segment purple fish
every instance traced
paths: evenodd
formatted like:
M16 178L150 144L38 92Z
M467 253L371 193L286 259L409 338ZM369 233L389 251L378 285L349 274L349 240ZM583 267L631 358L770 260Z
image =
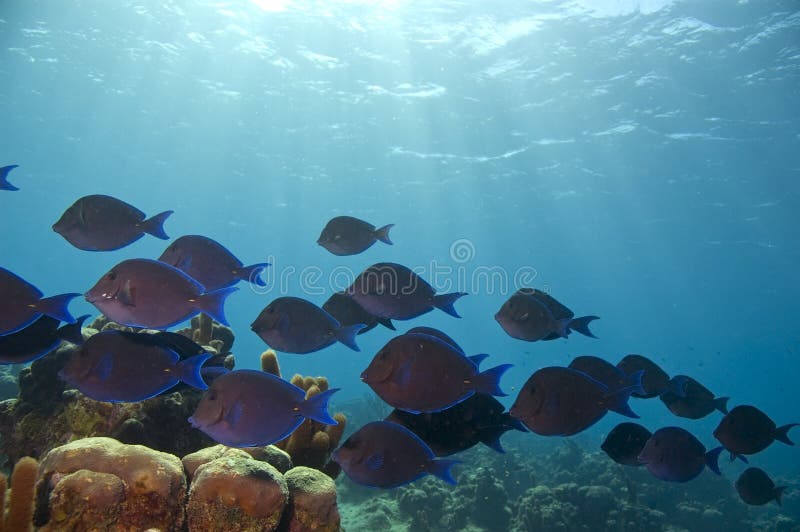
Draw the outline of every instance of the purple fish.
M247 281L259 286L266 286L265 282L259 277L259 273L267 267L270 263L260 263L246 266L226 248L217 242L204 236L196 235L187 235L179 238L171 243L158 259L181 270L201 284L207 292L234 285L241 280Z
M727 404L729 397L717 397L709 390L693 378L683 375L673 377L674 382L680 382L680 386L671 385L660 395L660 399L675 416L691 419L700 419L717 410L724 414L728 413ZM682 393L678 393L673 389L677 387L683 387Z
M578 331L587 336L595 337L588 328L588 323L598 318L594 316L575 318L573 313L550 296L534 289L524 289L519 290L506 301L495 315L495 319L507 334L513 338L528 341L549 340L568 337L573 329Z
M405 320L414 318L437 308L455 317L459 317L453 306L456 300L466 294L461 292L440 295L436 295L434 289L425 281L407 267L393 263L379 263L371 266L362 272L345 292L352 297L370 314L382 318Z
M511 365L506 363L480 373L476 363L452 346L432 336L412 332L393 338L377 353L361 377L383 400L393 407L412 413L442 411L468 398L477 392L500 396L505 395L499 387L499 379Z
M360 306L354 299L350 297L344 292L337 292L330 296L330 298L323 304L322 308L337 320L343 326L362 324L366 326L358 332L359 335L368 331L380 324L394 332L395 328L390 319L379 318L369 313Z
M320 350L339 341L355 351L360 351L354 338L365 325L360 323L355 325L341 326L338 321L325 311L305 299L292 297L279 297L266 306L251 325L251 329L269 346L279 351L298 354L305 354Z
M723 448L718 447L708 452L701 442L686 430L678 427L667 427L657 430L648 440L638 458L654 476L662 480L676 482L686 482L698 476L706 466L719 476L718 459L719 455Z
M147 233L164 240L169 238L164 231L163 223L174 211L166 211L147 219L143 212L123 201L113 197L104 195L89 195L79 199L66 210L52 228L74 246L81 250L92 251L110 251L124 247L136 241Z
M94 334L78 349L72 353L68 362L58 374L61 378L92 399L111 402L138 402L163 392L182 382L200 389L208 388L201 375L201 366L213 355L206 353L182 360L179 354L160 341L157 335L110 330Z
M749 455L757 453L765 449L776 440L788 445L795 445L788 437L788 430L798 425L796 422L778 427L774 421L758 408L748 405L738 405L725 415L713 433L716 439L720 441L724 447L734 455Z
M17 191L19 189L6 180L10 171L18 167L18 165L7 165L9 166L0 167L0 190L13 191Z
M774 483L767 474L762 469L750 467L743 472L736 481L735 486L743 502L749 505L763 505L773 500L780 506L782 493L786 488L786 486L776 487Z
M463 451L481 443L500 453L504 452L499 438L509 430L527 431L519 421L510 417L505 408L498 400L488 394L478 393L465 400L441 412L425 414L412 414L396 408L385 420L400 424L412 431L426 443L437 456L446 456Z
M653 435L650 431L644 427L638 424L629 422L623 422L614 427L601 445L601 449L613 460L618 463L624 465L637 467L643 464L637 459L647 441Z
M410 483L428 474L433 475L452 485L457 484L450 471L458 461L446 459L436 459L431 449L415 434L403 426L387 421L377 421L366 424L353 434L332 454L331 458L340 465L349 478L355 482L363 485L384 488L393 488Z
M16 332L0 337L0 364L18 364L27 363L37 359L57 348L62 341L67 341L77 345L83 343L81 330L83 322L90 316L85 315L78 318L75 323L65 325L59 328L60 321L45 315L42 315L32 323L23 329Z
M85 295L86 300L94 305L111 320L128 326L161 329L170 327L203 312L222 324L227 325L223 307L225 298L238 289L234 287L228 287L206 293L201 285L181 271L160 261L145 259L129 259L119 263L101 278Z
M0 267L0 336L7 335L21 330L28 326L43 314L64 322L72 323L76 321L70 314L67 307L70 301L81 294L71 293L43 298L42 292L20 277L6 269Z
M521 389L517 398L510 410L511 416L521 421L532 431L541 435L569 436L581 432L601 419L610 410L632 418L639 418L630 408L627 403L631 392L640 382L633 386L615 391L609 391L608 387L585 374L574 369L559 367L546 367L534 372Z
M395 224L389 224L377 229L373 225L359 219L348 216L339 216L330 220L323 229L317 243L335 255L344 256L357 254L363 252L379 240L387 244L392 245L389 235L389 231Z
M235 370L216 378L202 398L189 422L218 442L233 447L266 446L287 437L307 418L326 424L338 424L327 412L328 403L331 397L338 389L330 389L306 399L304 390L271 374L253 370Z

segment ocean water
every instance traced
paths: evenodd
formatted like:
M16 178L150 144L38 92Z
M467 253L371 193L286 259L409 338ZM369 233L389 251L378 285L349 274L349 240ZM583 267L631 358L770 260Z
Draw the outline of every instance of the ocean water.
M322 1L285 0L152 2L5 0L0 7L0 165L19 164L8 179L22 190L0 193L0 263L49 293L84 292L112 265L129 257L157 257L168 244L149 236L119 251L95 254L74 249L50 227L77 197L98 192L116 196L151 214L174 209L165 227L171 237L197 233L219 240L247 264L269 260L268 287L256 290L242 283L225 307L234 332L237 367L255 368L265 345L248 327L262 308L278 295L302 296L320 305L370 263L392 261L416 268L441 292L460 290L471 293L456 304L461 320L436 311L397 326L401 332L415 325L439 326L471 353L491 353L490 362L516 364L502 380L509 405L528 376L540 366L565 365L576 355L592 353L615 362L629 352L649 355L669 372L690 374L733 405L755 404L780 424L798 420L800 217L800 5L795 1L554 0L534 2L358 0ZM592 326L598 340L574 334L564 341L529 343L509 338L492 318L502 303L520 285L546 289L579 315L599 314ZM338 402L371 394L358 375L393 333L381 327L359 338L360 354L339 345L308 355L279 355L283 373L324 374L341 389ZM315 243L326 221L344 213L381 225L392 223L393 247L379 243L360 255L336 258ZM689 429L711 448L718 414L694 422L673 417L658 400L631 402L649 429L674 423ZM775 475L800 475L798 450L777 443L751 461ZM611 414L583 435L596 445L621 417ZM89 304L77 300L70 307L74 314L97 313ZM741 466L724 463L725 475L734 479Z

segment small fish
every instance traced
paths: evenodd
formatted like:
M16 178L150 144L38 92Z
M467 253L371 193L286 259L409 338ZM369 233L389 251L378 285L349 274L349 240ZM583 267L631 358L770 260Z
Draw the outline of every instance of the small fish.
M114 330L109 330L92 335L80 348L73 352L64 368L59 372L59 376L87 396L95 400L111 402L138 402L157 395L182 382L199 389L208 388L201 375L201 367L213 355L206 353L182 360L179 354L163 343L155 335Z
M79 199L69 207L52 227L55 232L59 234L78 249L89 251L109 251L122 248L138 240L146 234L165 240L169 238L164 231L163 223L174 211L166 211L147 219L143 212L122 200L106 195L89 195Z
M701 442L686 430L678 427L666 427L658 430L649 438L638 458L655 477L665 481L680 482L686 482L695 478L702 472L705 467L709 467L717 476L721 474L718 465L718 457L723 448L718 447L708 452Z
M629 387L634 387L631 396L635 393L645 393L643 388L635 388L637 383L641 383L644 373L639 371L629 375L624 372L609 362L601 358L590 355L582 355L574 358L568 367L584 373L603 384L609 389L609 393L614 393L618 390Z
M735 486L743 502L749 505L763 505L773 500L781 507L781 495L787 487L785 486L776 487L774 483L764 471L758 468L751 467L742 472L742 473L736 481Z
M362 323L342 327L337 320L327 312L305 299L293 297L279 297L266 306L251 325L251 329L269 346L276 350L289 353L305 354L317 351L329 346L338 341L355 351L359 351L354 337L366 326Z
M358 332L359 335L368 331L380 324L394 332L395 328L390 319L376 317L364 310L354 299L350 297L344 292L338 292L331 295L329 299L323 304L322 308L332 316L343 326L347 326L359 324L363 324L366 326Z
M500 440L501 435L510 430L528 431L519 421L510 417L505 408L497 399L488 394L478 393L442 412L423 414L413 414L396 409L385 419L400 424L412 431L429 446L436 456L447 456L463 451L481 443L500 453L504 453Z
M691 377L680 375L674 378L684 383L684 395L679 395L669 388L660 395L661 400L674 415L691 419L700 419L717 410L727 415L727 403L730 397L715 397L713 393Z
M580 318L573 318L574 314L550 296L534 289L520 289L507 300L495 315L495 319L507 334L513 338L528 341L549 340L568 337L572 330L577 330L586 336L595 337L588 328L588 323L598 318L594 316L587 316Z
M253 370L234 370L216 378L202 398L189 422L219 443L232 447L243 447L266 446L287 437L307 418L332 426L338 424L327 412L329 399L339 389L330 389L308 398L302 389L269 373Z
M246 266L226 248L214 240L204 236L196 235L185 235L172 242L161 255L158 260L164 262L181 270L201 284L207 292L234 285L241 280L249 282L257 286L267 286L258 274L271 264L261 263Z
M18 167L18 165L7 165L9 166L0 167L0 190L13 191L17 191L19 189L6 180L10 171Z
M389 231L395 224L389 224L377 229L373 225L359 219L348 216L339 216L329 220L316 243L335 255L342 256L354 255L363 252L379 240L389 245L393 244L389 237Z
M637 467L643 464L637 460L647 441L653 435L650 431L637 423L623 422L614 427L601 445L601 449L613 460L618 463L624 465Z
M631 395L638 398L651 398L656 397L665 392L670 391L674 394L680 397L684 397L687 380L686 376L678 376L670 378L666 372L654 362L648 358L637 354L629 354L622 358L616 366L625 373L630 374L640 371L644 371L642 379L642 386L645 393L635 392Z
M610 410L629 417L639 418L627 404L631 391L641 384L637 382L634 386L611 392L608 387L582 372L570 368L556 367L545 367L534 372L521 389L510 411L511 416L521 421L533 432L541 435L568 436L578 433L595 424Z
M511 365L506 363L480 373L474 360L465 356L450 345L432 336L416 333L399 335L389 341L375 356L361 377L385 402L394 407L412 413L429 413L442 411L457 404L478 392L499 396L505 395L499 387L499 379Z
M19 364L31 362L56 349L63 340L78 345L83 343L83 338L81 332L82 324L89 316L85 315L78 318L75 323L65 325L59 328L60 321L54 318L42 314L38 319L23 329L5 336L0 336L0 364Z
M713 434L715 438L721 442L724 447L734 455L738 456L755 454L765 449L776 440L788 445L795 445L788 437L788 430L800 424L792 423L778 427L772 419L756 407L745 405L740 405L735 407L723 417Z
M455 301L466 294L461 292L436 295L434 288L408 268L397 263L377 263L363 271L345 292L354 299L369 313L380 318L408 320L438 308L455 317L460 317L454 308Z
M410 483L428 474L433 475L452 485L457 484L451 473L451 468L460 462L453 460L436 458L432 450L415 434L403 426L387 421L377 421L366 424L353 434L332 454L331 458L340 465L349 478L358 484L382 488L393 488Z
M67 323L73 323L77 320L69 314L68 309L69 302L80 294L70 293L44 298L41 291L20 277L0 266L0 336L4 336L21 330L31 324L43 314Z
M188 319L202 311L223 325L228 325L223 306L225 299L238 288L228 287L206 293L202 286L183 272L162 262L148 259L128 259L119 263L107 273L85 294L85 298L111 320L128 326L158 329L166 329Z

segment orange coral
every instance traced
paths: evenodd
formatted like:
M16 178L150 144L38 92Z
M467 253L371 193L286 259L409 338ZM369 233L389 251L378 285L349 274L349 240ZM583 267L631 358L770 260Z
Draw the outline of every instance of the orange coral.
M11 494L7 516L0 515L0 531L27 531L32 529L32 522L35 490L35 486L40 464L33 458L29 457L24 457L16 463L11 476ZM6 478L0 474L0 488L2 492L0 499L0 509L2 509L5 497Z

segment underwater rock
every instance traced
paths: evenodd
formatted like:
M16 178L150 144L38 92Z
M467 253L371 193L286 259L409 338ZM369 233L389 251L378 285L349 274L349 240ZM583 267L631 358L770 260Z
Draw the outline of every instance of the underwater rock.
M201 466L224 456L238 456L249 460L250 456L241 449L232 448L220 444L208 447L187 455L182 458L182 462L189 482L192 481L197 470Z
M197 467L189 492L189 496L186 508L188 530L199 532L241 530L275 530L280 522L285 507L289 499L289 491L286 482L280 473L271 465L237 453L228 454Z
M56 530L84 530L101 529L144 530L152 528L164 531L181 531L184 521L183 503L187 488L182 464L176 456L156 451L140 445L126 445L107 437L95 437L80 440L52 449L42 460L37 483L37 499L35 522L41 531Z
M273 445L263 447L242 448L241 450L247 453L252 457L257 460L269 463L280 472L284 474L294 467L291 456L285 451Z
M284 476L290 495L290 502L281 529L290 532L305 532L309 531L336 532L340 529L340 517L337 505L336 489L334 481L328 476L316 469L301 466L290 469Z

